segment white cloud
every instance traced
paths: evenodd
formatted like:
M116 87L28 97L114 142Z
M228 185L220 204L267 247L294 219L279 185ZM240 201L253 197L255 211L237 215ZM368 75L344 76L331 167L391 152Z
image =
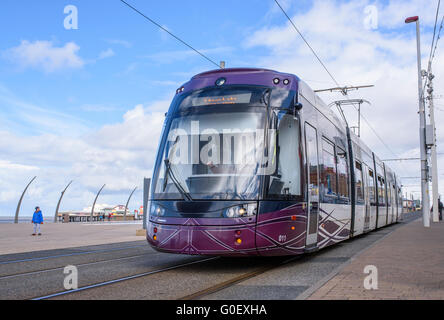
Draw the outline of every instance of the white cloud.
M0 170L4 169L5 170L18 170L29 171L38 170L39 168L35 166L25 165L20 164L11 162L6 160L0 160Z
M47 133L52 134L65 135L70 133L77 134L85 132L92 124L81 119L69 114L43 106L38 106L32 103L25 101L17 96L6 88L0 85L0 118L2 130L7 130L11 132L20 132L26 134L43 134Z
M108 50L103 51L100 53L98 58L99 60L101 59L105 59L111 57L115 55L114 51L110 48L106 49Z
M23 69L32 68L44 71L45 73L49 73L62 70L82 68L85 63L77 54L80 48L78 45L73 42L68 42L62 47L55 47L52 41L38 41L31 42L24 39L19 46L10 49L5 52L6 57L21 68Z
M132 47L132 43L128 41L119 39L107 39L105 41L111 44L118 45L120 45L124 47L128 48Z

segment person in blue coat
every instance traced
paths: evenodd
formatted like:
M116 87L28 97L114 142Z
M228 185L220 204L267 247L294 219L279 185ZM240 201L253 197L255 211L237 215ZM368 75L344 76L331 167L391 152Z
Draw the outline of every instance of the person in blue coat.
M41 235L40 224L43 224L43 216L41 211L39 207L37 206L33 215L32 222L34 225L34 232L31 236L35 236L38 230L38 234L39 236Z

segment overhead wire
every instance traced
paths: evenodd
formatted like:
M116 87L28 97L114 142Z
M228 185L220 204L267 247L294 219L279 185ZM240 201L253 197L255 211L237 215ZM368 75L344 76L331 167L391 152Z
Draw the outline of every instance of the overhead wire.
M131 5L127 2L123 0L119 0L123 3L137 13L167 33L186 46L201 56L205 59L219 68L221 68L221 66L204 54L177 36L155 21Z
M296 26L292 20L278 1L279 0L274 0L283 13L302 39L312 52L316 58L333 81L338 87L341 87L336 79L328 69L321 59ZM383 140L365 117L361 111L361 116L371 130L384 146L389 150L391 154L398 158L399 157ZM358 111L357 107L352 102L352 104L356 111ZM339 106L341 112L343 115L343 109ZM346 97L349 101L350 99L346 93ZM404 168L403 172L406 169Z

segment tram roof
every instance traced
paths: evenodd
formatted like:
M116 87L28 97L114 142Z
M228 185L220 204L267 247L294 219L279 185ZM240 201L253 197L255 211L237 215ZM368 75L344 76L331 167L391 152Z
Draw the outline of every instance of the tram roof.
M214 86L216 81L221 78L225 78L226 80L225 84L230 85L234 84L257 85L262 85L270 87L274 87L296 91L298 87L299 78L292 74L279 72L274 70L259 68L229 68L225 69L220 69L212 70L198 74L192 77L190 81L181 86L184 88L183 92ZM278 84L272 83L276 77L280 80ZM285 79L290 80L287 85L283 84Z

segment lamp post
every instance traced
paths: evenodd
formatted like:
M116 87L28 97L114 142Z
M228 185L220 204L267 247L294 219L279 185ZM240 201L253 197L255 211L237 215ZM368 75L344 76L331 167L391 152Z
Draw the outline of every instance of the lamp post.
M421 175L421 187L423 219L423 223L424 227L430 227L429 195L428 184L428 175L427 152L427 148L425 138L425 124L426 120L425 116L425 112L424 93L422 87L421 61L420 38L420 32L419 19L418 15L413 17L410 17L405 20L405 23L409 23L416 22L417 53L418 82L419 102L420 130L420 141Z

